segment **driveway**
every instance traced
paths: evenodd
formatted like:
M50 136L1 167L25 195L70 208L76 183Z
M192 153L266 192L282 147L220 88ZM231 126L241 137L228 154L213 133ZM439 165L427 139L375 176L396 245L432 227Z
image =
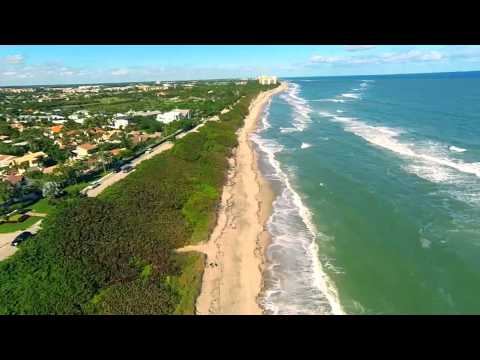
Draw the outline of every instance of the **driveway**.
M34 224L30 227L25 230L20 230L15 232L9 233L0 234L0 261L14 254L18 249L15 247L10 245L14 238L18 235L24 231L29 231L33 234L37 233L40 229L40 225L42 220L40 220ZM34 239L29 239L26 241L30 241Z

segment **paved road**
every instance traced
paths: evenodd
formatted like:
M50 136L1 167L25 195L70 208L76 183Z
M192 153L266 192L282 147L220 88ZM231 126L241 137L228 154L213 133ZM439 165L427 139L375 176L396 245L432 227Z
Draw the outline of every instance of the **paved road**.
M127 173L120 172L118 173L112 173L106 176L102 180L101 185L87 192L87 197L95 197L99 195L103 190L115 183L119 181L127 176L136 170L132 170L131 172ZM134 167L143 161L151 158L156 155L173 147L173 143L169 141L161 144L156 147L149 153L145 153L132 161L131 163Z
M40 230L40 225L42 220L40 220L34 224L30 227L25 230L18 231L11 233L0 234L0 261L14 254L18 250L17 247L11 246L11 242L13 241L15 237L24 231L29 231L34 234ZM26 241L34 241L34 239L29 239Z

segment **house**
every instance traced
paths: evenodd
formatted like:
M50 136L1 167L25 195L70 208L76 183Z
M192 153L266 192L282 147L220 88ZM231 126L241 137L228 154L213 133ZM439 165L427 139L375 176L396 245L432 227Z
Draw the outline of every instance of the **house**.
M82 124L84 123L85 119L86 118L81 118L80 115L76 114L73 114L68 116L68 119L72 120L77 123Z
M22 132L24 130L24 126L23 124L18 122L15 122L11 124L10 127L16 129L20 132Z
M156 116L156 120L163 123L167 124L173 121L179 120L181 119L190 118L190 110L188 110L174 109L174 110L164 113L159 114Z
M138 131L133 131L129 133L129 137L130 136L132 141L135 145L139 143L143 142L149 139L149 136Z
M22 185L20 184L24 183L25 179L23 175L13 174L9 174L3 179L12 185L13 186Z
M88 133L92 135L103 136L103 135L106 131L101 128L97 127L93 127L95 128L88 129Z
M78 158L84 158L89 156L91 152L93 152L97 147L97 146L93 144L85 143L86 144L81 144L77 146L75 150L72 152L76 153Z
M92 117L91 116L87 110L79 110L72 114L73 115L68 116L68 119L75 121L76 123L83 124L86 118Z
M114 149L110 150L111 155L114 156L118 156L121 152L125 150L125 148L116 148L118 149Z
M270 76L262 75L257 78L258 82L262 85L267 85L276 84L277 82L277 77L275 76Z
M13 165L15 159L17 159L17 157L12 155L6 155L0 154L0 168L3 168Z
M25 163L28 163L29 168L30 167L34 167L38 166L39 160L40 160L49 156L43 152L39 151L40 152L29 152L26 154L13 160L13 164L20 166Z
M126 128L129 124L129 120L125 118L118 118L113 120L113 128L116 129L122 129Z
M53 115L48 116L49 120L54 121L65 121L65 117L60 115L53 114Z
M57 126L52 126L50 129L52 134L59 134L62 130L64 126L62 125L55 125Z
M49 167L43 168L42 173L45 174L52 174L55 170L56 169L58 168L58 165L54 165Z
M102 136L101 138L103 141L107 141L111 139L114 135L119 133L119 131L117 130L112 130L110 131L105 131Z
M127 114L119 113L115 113L117 114L114 114L113 118L116 119L123 119L127 118Z

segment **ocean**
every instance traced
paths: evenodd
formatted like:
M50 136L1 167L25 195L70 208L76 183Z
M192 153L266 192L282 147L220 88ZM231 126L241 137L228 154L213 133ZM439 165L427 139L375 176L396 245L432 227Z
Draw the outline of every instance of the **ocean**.
M273 205L273 213L266 225L273 239L266 252L267 265L261 303L268 314L480 314L480 72L466 73L421 74L386 76L320 77L285 79L289 84L289 90L272 98L252 139L259 153L260 168L277 195Z

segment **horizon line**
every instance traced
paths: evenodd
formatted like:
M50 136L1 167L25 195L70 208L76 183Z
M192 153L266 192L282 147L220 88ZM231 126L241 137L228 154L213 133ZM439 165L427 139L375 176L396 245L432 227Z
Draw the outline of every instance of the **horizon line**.
M251 80L257 77L247 77L220 78L195 79L181 80L155 80L135 81L113 82L76 83L62 84L36 84L14 85L0 85L0 88L12 88L35 87L63 87L89 85L101 85L132 84L158 82L180 82L203 81L239 80L245 79ZM480 72L480 70L472 70L464 71L461 70L457 71L426 72L414 73L401 73L379 74L360 74L338 75L320 75L298 76L278 77L279 80L285 79L308 78L317 78L319 77L326 78L366 76L389 76L412 75L442 74L457 73L471 73Z

